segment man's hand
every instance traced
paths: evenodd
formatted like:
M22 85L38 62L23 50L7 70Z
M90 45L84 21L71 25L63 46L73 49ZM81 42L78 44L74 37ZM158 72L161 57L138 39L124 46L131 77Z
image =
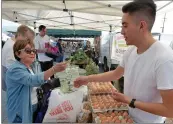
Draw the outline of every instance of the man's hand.
M130 103L132 99L127 96L124 95L124 94L117 92L113 91L115 92L112 92L112 96L116 101L128 104L130 104Z
M88 83L88 79L87 76L80 76L82 77L78 77L74 82L74 86L77 88L83 85L86 85Z
M57 64L53 66L54 71L56 72L60 72L65 70L67 66L66 62L61 62L63 63L57 63Z

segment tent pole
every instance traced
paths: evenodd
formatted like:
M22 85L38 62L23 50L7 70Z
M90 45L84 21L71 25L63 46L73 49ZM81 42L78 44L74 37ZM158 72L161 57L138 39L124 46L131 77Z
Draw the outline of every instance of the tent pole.
M165 12L163 23L163 27L161 27L162 29L162 33L164 33L165 22L166 18L166 14ZM161 35L159 35L159 42L161 38Z
M34 20L34 30L36 36L36 22Z
M108 67L109 65L109 69L110 71L111 63L111 52L110 54L111 50L111 37L112 29L112 25L108 25L110 26L109 37L109 57L108 61L109 59L108 65L109 63Z

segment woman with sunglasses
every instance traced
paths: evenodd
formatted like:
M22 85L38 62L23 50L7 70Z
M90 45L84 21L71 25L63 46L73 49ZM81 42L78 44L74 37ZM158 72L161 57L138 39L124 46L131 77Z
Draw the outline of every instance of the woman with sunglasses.
M37 87L47 82L46 81L46 80L57 72L63 71L66 67L66 63L59 63L55 65L46 71L34 75L34 74L30 66L34 62L36 50L34 49L34 45L32 41L26 40L20 41L22 40L17 40L19 41L16 41L13 47L14 56L17 61L9 68L6 75L7 95L7 106L8 118L8 122L13 123L32 123L32 118L33 110L32 112L31 93L32 87Z

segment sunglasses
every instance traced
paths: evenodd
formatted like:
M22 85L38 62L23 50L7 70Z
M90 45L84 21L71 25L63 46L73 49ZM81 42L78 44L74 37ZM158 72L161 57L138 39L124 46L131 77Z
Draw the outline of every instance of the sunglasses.
M38 50L34 49L24 48L26 49L22 49L18 51L23 51L27 53L27 54L31 54L33 52L35 54L38 52L36 51Z

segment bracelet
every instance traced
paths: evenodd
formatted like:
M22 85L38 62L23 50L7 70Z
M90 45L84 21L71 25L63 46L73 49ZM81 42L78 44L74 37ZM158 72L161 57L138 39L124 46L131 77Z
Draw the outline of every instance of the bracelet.
M52 66L52 69L53 73L57 73L56 72L54 68L54 66Z

